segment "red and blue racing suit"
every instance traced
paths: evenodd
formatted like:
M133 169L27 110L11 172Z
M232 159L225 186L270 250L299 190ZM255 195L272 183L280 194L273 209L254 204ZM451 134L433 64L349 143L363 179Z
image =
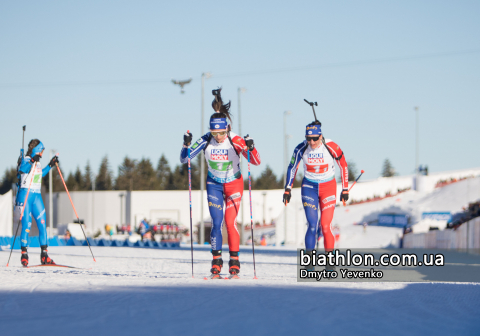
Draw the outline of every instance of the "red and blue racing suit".
M348 190L348 169L345 157L339 146L331 140L326 139L325 144L321 143L316 149L312 149L305 140L299 144L295 149L287 171L287 176L285 188L291 188L301 160L304 164L304 177L301 190L302 194L302 202L308 223L308 227L305 239L305 246L307 250L311 250L315 249L317 227L318 223L318 211L320 210L321 216L320 223L324 237L324 247L326 251L330 251L334 249L335 239L332 233L331 223L333 218L336 201L335 160L340 168L343 190Z
M212 137L210 133L206 133L191 146L191 159L195 158L203 149L205 152L205 157L208 168L208 175L206 185L209 209L212 220L212 228L210 238L212 250L217 251L222 249L222 225L224 217L228 235L228 243L230 252L239 252L240 236L236 225L242 197L243 195L243 179L240 168L241 153L247 159L247 148L244 139L232 132L229 132L229 136L220 144ZM250 153L250 160L253 165L260 165L260 156L255 147ZM180 162L184 163L188 163L188 157L187 148L184 147L181 152Z

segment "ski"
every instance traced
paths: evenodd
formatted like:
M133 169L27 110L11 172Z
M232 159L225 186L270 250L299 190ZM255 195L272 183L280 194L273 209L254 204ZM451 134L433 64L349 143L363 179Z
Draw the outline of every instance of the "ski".
M224 279L223 277L218 274L211 274L210 276L206 277L204 277L204 280L219 280Z
M228 279L226 280L234 279L240 279L238 275L236 274L230 274L229 276L224 279Z
M83 269L85 268L81 268L72 266L65 265L53 264L38 264L40 265L23 266L23 268L27 268L42 267L55 267L68 268L79 269Z

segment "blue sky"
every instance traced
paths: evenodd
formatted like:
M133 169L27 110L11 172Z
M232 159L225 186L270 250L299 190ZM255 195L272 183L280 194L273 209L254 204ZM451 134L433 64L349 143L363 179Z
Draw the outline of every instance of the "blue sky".
M253 175L259 174L268 163L277 174L283 172L283 112L289 109L288 126L290 152L304 138L304 126L313 120L311 109L302 99L318 101L317 114L323 125L323 133L341 146L348 160L366 171L365 178L378 178L384 159L389 158L399 174L413 173L415 160L415 105L420 107L420 163L428 165L432 172L480 166L477 135L480 122L480 21L480 1L346 1L262 2L254 1L231 2L159 1L23 1L0 3L0 109L1 119L0 174L15 163L21 143L21 126L27 124L26 139L40 138L46 146L60 152L63 169L68 172L85 165L88 159L96 172L102 156L108 155L114 174L125 155L137 159L148 157L156 164L163 152L172 166L177 164L183 133L189 128L197 139L200 135L201 72L211 72L214 76L206 81L205 128L210 114L211 90L222 85L224 98L232 100L232 113L237 116L237 89L244 86L248 91L242 95L242 130L254 138L263 161L262 166L253 168ZM186 79L192 77L193 81L185 87L185 95L170 82L171 78ZM237 119L233 119L234 132L238 129Z

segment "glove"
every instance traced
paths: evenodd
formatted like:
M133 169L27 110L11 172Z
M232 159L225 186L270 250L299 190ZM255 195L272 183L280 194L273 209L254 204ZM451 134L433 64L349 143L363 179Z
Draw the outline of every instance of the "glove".
M39 161L41 157L38 153L37 155L36 155L31 158L31 162L39 162Z
M340 196L340 200L341 202L346 201L348 201L349 197L349 193L347 189L344 189L341 194Z
M49 164L50 167L56 166L54 165L59 162L58 157L56 156L54 156L51 160Z
M247 135L247 136L244 137L247 148L251 151L254 149L254 140Z
M286 188L284 193L283 196L283 202L286 206L290 201L291 197L291 190L288 188Z
M191 144L192 140L192 133L188 132L187 131L184 135L184 141L183 145L188 147Z

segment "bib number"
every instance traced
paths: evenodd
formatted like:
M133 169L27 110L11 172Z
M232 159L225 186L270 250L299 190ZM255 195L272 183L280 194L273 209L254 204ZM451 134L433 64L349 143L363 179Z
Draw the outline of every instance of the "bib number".
M231 170L232 168L232 161L222 162L209 161L209 164L212 169L219 171L224 171Z

